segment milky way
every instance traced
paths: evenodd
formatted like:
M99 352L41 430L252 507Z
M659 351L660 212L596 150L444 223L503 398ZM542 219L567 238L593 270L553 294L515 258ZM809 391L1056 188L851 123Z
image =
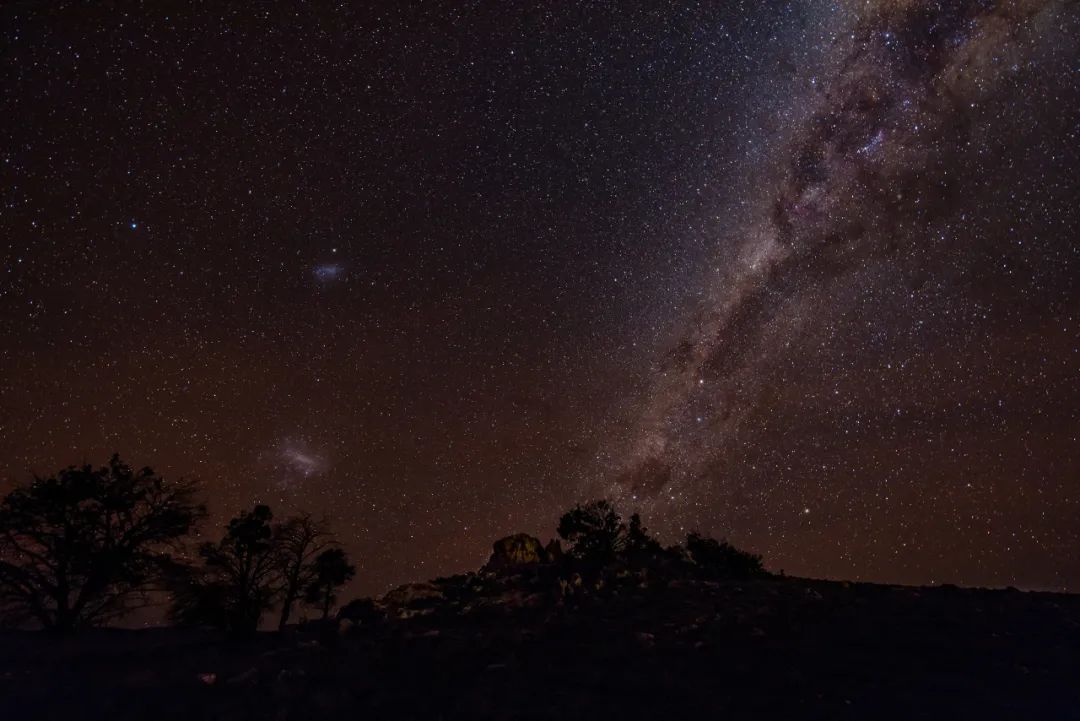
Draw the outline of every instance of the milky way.
M1045 520L1043 488L1030 500L1021 481L999 475L1000 443L1024 443L1043 412L1069 419L1060 439L1075 444L1075 271L1068 264L1078 244L1078 120L1074 74L1079 49L1075 4L1057 2L932 4L900 2L870 7L837 44L836 71L803 100L815 109L776 152L777 167L764 172L756 185L761 201L734 262L659 371L626 466L607 491L626 501L703 523L702 514L682 510L717 492L745 485L747 451L738 444L793 446L800 455L819 451L805 423L841 424L833 432L861 447L883 445L892 456L854 470L865 477L847 508L815 523L844 524L838 535L888 535L896 519L873 517L891 503L904 516L927 499L903 500L939 474L935 450L926 455L925 433L948 445L969 431L967 423L990 421L997 431L976 442L981 454L950 485L1022 504ZM1036 384L1027 383L1033 357L1009 356L1002 346L1019 341L1045 343L1040 350L1065 360ZM765 481L790 490L793 474L828 489L833 483L827 463L812 469L803 457ZM963 518L964 511L942 515L967 526L972 519L1007 546L1019 536L998 526L1004 512L999 507ZM927 392L896 382L905 365L929 362L927 384L950 386L913 407L912 399ZM791 516L813 513L801 502L766 488L753 491L749 503L792 506ZM1053 495L1062 490L1051 463L1022 471L1041 476ZM813 367L823 348L847 344L844 361ZM1030 315L1055 328L1037 339L1041 324L1016 340L1012 326L1031 321ZM837 325L865 316L869 332L837 333ZM860 529L858 514L880 527ZM1052 257L1062 266L1034 271ZM905 554L903 541L893 546L893 556ZM1029 465L1045 462L1029 450ZM1036 522L1022 532L1037 538ZM1065 463L1075 474L1075 456Z
M944 582L1080 589L1080 428L1078 240L1080 236L1080 7L1066 0L821 2L491 4L479 7L452 2L235 6L14 3L0 7L0 268L0 483L119 452L130 462L203 481L216 525L255 502L328 516L360 569L352 592L378 592L393 584L477 567L496 537L521 530L550 537L560 512L579 500L610 495L670 543L690 529L726 536L789 573L916 583Z

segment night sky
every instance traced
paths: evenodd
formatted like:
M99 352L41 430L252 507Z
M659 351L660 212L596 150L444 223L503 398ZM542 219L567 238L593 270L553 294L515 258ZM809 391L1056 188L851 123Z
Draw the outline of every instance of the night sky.
M477 568L496 537L521 530L550 538L559 513L577 501L609 496L670 543L694 528L764 554L768 568L806 576L1080 590L1080 4L1066 0L619 2L211 3L3 2L0 19L0 484L119 453L131 463L203 481L214 516L205 533L253 502L327 515L361 570L351 591L375 594L394 584Z

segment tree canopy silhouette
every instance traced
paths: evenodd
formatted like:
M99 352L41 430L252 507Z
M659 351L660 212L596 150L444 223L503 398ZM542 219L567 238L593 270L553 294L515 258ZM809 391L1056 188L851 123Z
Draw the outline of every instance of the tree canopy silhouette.
M318 606L325 617L336 600L336 591L353 577L355 569L349 564L344 550L330 546L334 543L326 525L305 514L288 518L276 525L269 506L257 505L252 510L239 514L228 523L223 537L218 543L205 543L198 549L204 563L175 584L171 619L183 625L209 625L224 629L236 636L249 636L257 630L264 613L280 604L279 631L287 624L296 602L301 600Z
M579 559L597 562L606 562L612 560L621 548L622 537L626 527L610 502L606 500L595 500L583 505L579 504L564 514L560 519L557 529L558 534L570 544L570 554Z
M607 500L596 500L577 505L560 518L557 530L560 536L570 544L570 557L591 566L616 561L633 564L649 564L660 561L668 562L689 563L709 575L729 578L767 575L760 556L738 549L724 540L718 540L693 532L688 535L685 547L675 546L666 549L648 533L638 513L631 514L628 524L624 522L612 503Z
M336 591L354 577L356 570L348 561L345 551L340 548L331 548L323 551L315 558L312 568L314 579L308 586L306 590L305 600L314 605L318 605L321 609L324 621L328 616L330 609L336 601Z
M31 484L16 488L0 502L0 613L7 622L18 623L33 620L46 628L69 632L81 627L105 624L148 602L148 596L175 563L172 554L196 523L206 515L205 507L196 501L196 485L185 481L168 483L149 468L135 471L114 454L106 467L70 466L47 478L36 477Z
M319 578L318 560L333 542L325 523L316 521L308 513L286 519L275 530L275 543L277 547L279 568L281 575L281 610L278 626L279 630L284 629L288 622L294 605Z
M268 506L256 505L251 511L243 512L229 521L224 537L217 543L205 543L198 549L204 565L175 589L171 618L182 624L206 624L223 628L238 636L251 635L256 631L263 613L271 608L280 587L281 567L271 524L273 514Z
M686 549L694 563L709 572L726 577L738 577L742 578L765 575L761 556L738 549L725 541L702 536L694 531L687 535Z

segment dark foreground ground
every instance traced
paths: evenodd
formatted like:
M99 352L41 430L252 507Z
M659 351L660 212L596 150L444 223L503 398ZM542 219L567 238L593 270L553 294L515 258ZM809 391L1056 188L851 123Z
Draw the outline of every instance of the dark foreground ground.
M1080 597L1007 591L914 588L783 579L730 582L683 580L652 584L630 579L585 591L547 591L547 580L514 581L470 576L417 588L390 610L390 620L363 623L350 629L314 629L281 636L267 633L248 643L227 642L208 632L186 630L98 631L65 641L27 633L0 636L0 719L652 719L1080 719Z

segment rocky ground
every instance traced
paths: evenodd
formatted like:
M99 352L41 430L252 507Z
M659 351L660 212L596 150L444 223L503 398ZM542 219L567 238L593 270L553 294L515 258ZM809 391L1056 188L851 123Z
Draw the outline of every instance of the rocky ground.
M773 718L796 719L1080 719L1080 597L1007 591L904 587L774 578L735 581L625 568L581 576L555 564L461 576L402 588L375 604L352 604L340 623L237 642L197 630L94 631L70 640L16 632L0 637L0 719L564 719Z

